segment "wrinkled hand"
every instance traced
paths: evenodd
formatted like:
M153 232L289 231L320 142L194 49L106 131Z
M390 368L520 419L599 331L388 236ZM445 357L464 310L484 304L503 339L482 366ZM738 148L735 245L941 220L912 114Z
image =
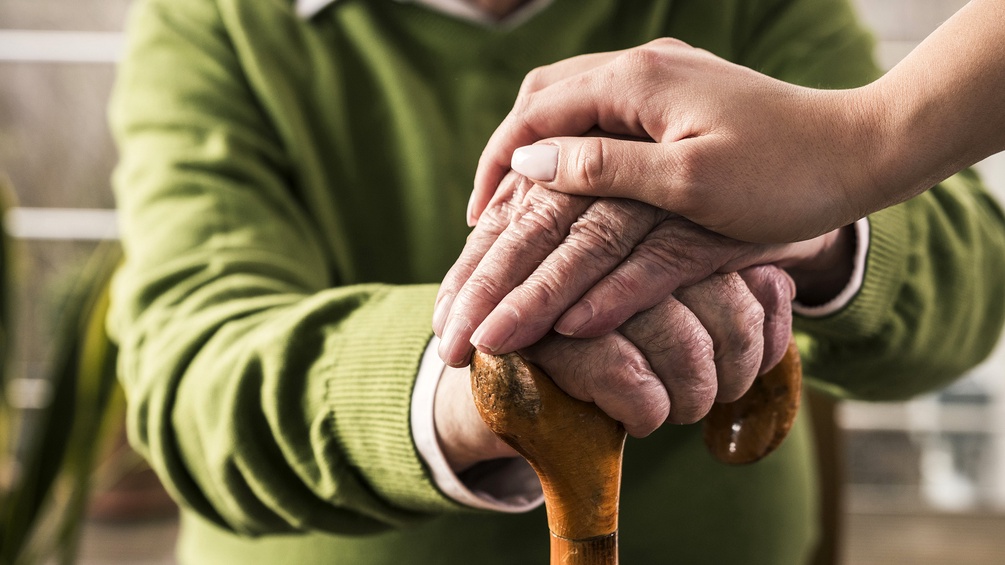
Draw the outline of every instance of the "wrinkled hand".
M880 112L863 110L869 89L831 91L810 89L784 83L672 39L661 39L627 51L580 56L537 69L527 76L512 110L490 139L481 157L469 208L469 223L473 226L511 165L546 188L573 194L632 198L669 210L715 232L746 241L767 242L796 241L823 234L904 198L901 194L886 196L876 187L884 167L877 162L889 149L882 144ZM630 139L590 136L596 130Z
M575 398L596 404L635 437L644 437L666 422L687 423L698 421L709 411L714 401L729 402L742 396L762 367L775 365L784 354L790 331L793 284L781 270L765 266L729 274L715 275L681 290L649 309L634 316L614 332L587 339L573 339L553 333L520 352L550 375L557 385ZM482 422L473 407L467 369L448 369L441 380L434 408L440 444L456 472L480 461L516 455L514 451L495 437Z
M484 353L504 353L530 346L554 328L560 334L582 338L597 337L609 333L637 313L658 305L679 288L690 286L715 273L733 272L752 265L775 263L785 267L798 268L800 293L818 290L825 296L832 296L848 281L848 272L825 268L845 258L848 239L841 231L797 244L754 244L737 241L704 229L680 217L640 202L621 199L594 199L548 191L511 172L507 175L493 201L469 237L466 246L441 285L434 315L434 330L442 339L438 354L451 366L464 366L468 361L473 343Z

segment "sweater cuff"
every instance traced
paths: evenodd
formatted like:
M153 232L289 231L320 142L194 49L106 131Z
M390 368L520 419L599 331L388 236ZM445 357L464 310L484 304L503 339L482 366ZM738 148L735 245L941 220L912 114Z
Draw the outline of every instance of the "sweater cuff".
M419 364L432 333L430 321L437 287L433 285L388 287L370 294L367 306L348 318L338 333L351 338L336 340L326 350L326 367L319 367L326 375L326 408L333 433L345 455L345 461L329 461L332 466L347 465L381 498L398 508L417 512L428 513L460 509L457 504L444 496L434 485L413 444L409 416L413 387Z
M902 286L907 265L910 233L908 218L903 206L894 206L867 217L868 246L860 290L843 306L825 315L813 317L798 315L794 317L794 329L822 336L838 336L846 339L851 335L863 337L874 335L879 332L885 316L891 309Z
M429 468L434 482L441 491L456 502L472 508L511 513L525 512L534 509L543 502L543 492L536 474L523 457L513 457L482 463L458 475L452 471L440 446L436 434L434 418L434 402L436 390L445 366L436 353L439 340L435 335L427 346L420 366L412 399L411 417L413 438L418 452Z

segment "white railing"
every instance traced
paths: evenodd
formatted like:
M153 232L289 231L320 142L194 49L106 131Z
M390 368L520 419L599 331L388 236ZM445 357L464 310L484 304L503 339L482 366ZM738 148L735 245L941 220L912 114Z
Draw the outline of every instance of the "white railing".
M110 209L27 208L23 207L9 209L4 218L4 227L10 236L17 239L34 240L80 240L87 241L117 239L118 235L115 211Z
M0 30L0 61L27 62L90 63L113 63L117 61L124 49L125 39L123 33L119 32L38 31L30 30L7 30Z

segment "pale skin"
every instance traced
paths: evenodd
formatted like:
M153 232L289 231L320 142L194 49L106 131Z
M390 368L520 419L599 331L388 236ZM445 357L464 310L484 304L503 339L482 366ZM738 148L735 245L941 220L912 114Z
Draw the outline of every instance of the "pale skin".
M491 138L480 160L469 210L469 223L474 224L512 162L544 187L569 193L634 198L677 213L704 227L741 240L760 242L798 241L825 233L880 209L913 197L955 172L1005 148L1005 25L1005 1L974 0L952 17L884 77L859 89L828 91L793 86L730 63L677 41L664 39L628 51L580 56L537 69L528 76L513 110ZM518 148L532 144L553 148L551 166L539 162L543 152L521 161ZM587 135L594 129L639 140L617 140Z

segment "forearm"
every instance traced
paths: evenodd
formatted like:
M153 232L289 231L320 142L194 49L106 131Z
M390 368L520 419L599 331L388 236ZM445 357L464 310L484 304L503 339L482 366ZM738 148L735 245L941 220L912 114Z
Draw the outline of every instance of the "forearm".
M373 531L415 521L426 511L458 507L437 492L417 454L409 432L409 402L418 364L427 341L435 286L356 284L344 246L350 237L337 230L324 231L291 167L289 151L250 86L213 2L142 2L132 16L129 49L120 67L109 114L121 157L114 181L126 260L113 288L111 324L121 349L120 374L129 399L130 435L176 498L206 517L234 530L251 533L315 530L351 532ZM394 262L384 255L371 254L370 264Z
M410 394L418 361L427 340L433 288L355 287L326 291L310 296L293 294L234 297L234 278L225 276L216 289L229 288L218 294L207 288L201 296L176 308L150 307L135 321L118 318L124 383L130 398L129 420L133 438L172 491L188 505L232 529L249 533L293 531L305 528L349 532L371 531L414 521L423 512L456 507L437 493L415 451L408 425ZM205 298L216 293L216 303Z
M941 26L880 80L860 90L861 103L871 109L882 128L882 143L876 145L875 177L878 184L867 188L880 192L882 199L877 205L887 205L902 201L929 188L955 172L1005 148L1005 104L1001 95L1005 88L1005 28L1000 23L1005 20L1005 4L997 0L973 0Z

